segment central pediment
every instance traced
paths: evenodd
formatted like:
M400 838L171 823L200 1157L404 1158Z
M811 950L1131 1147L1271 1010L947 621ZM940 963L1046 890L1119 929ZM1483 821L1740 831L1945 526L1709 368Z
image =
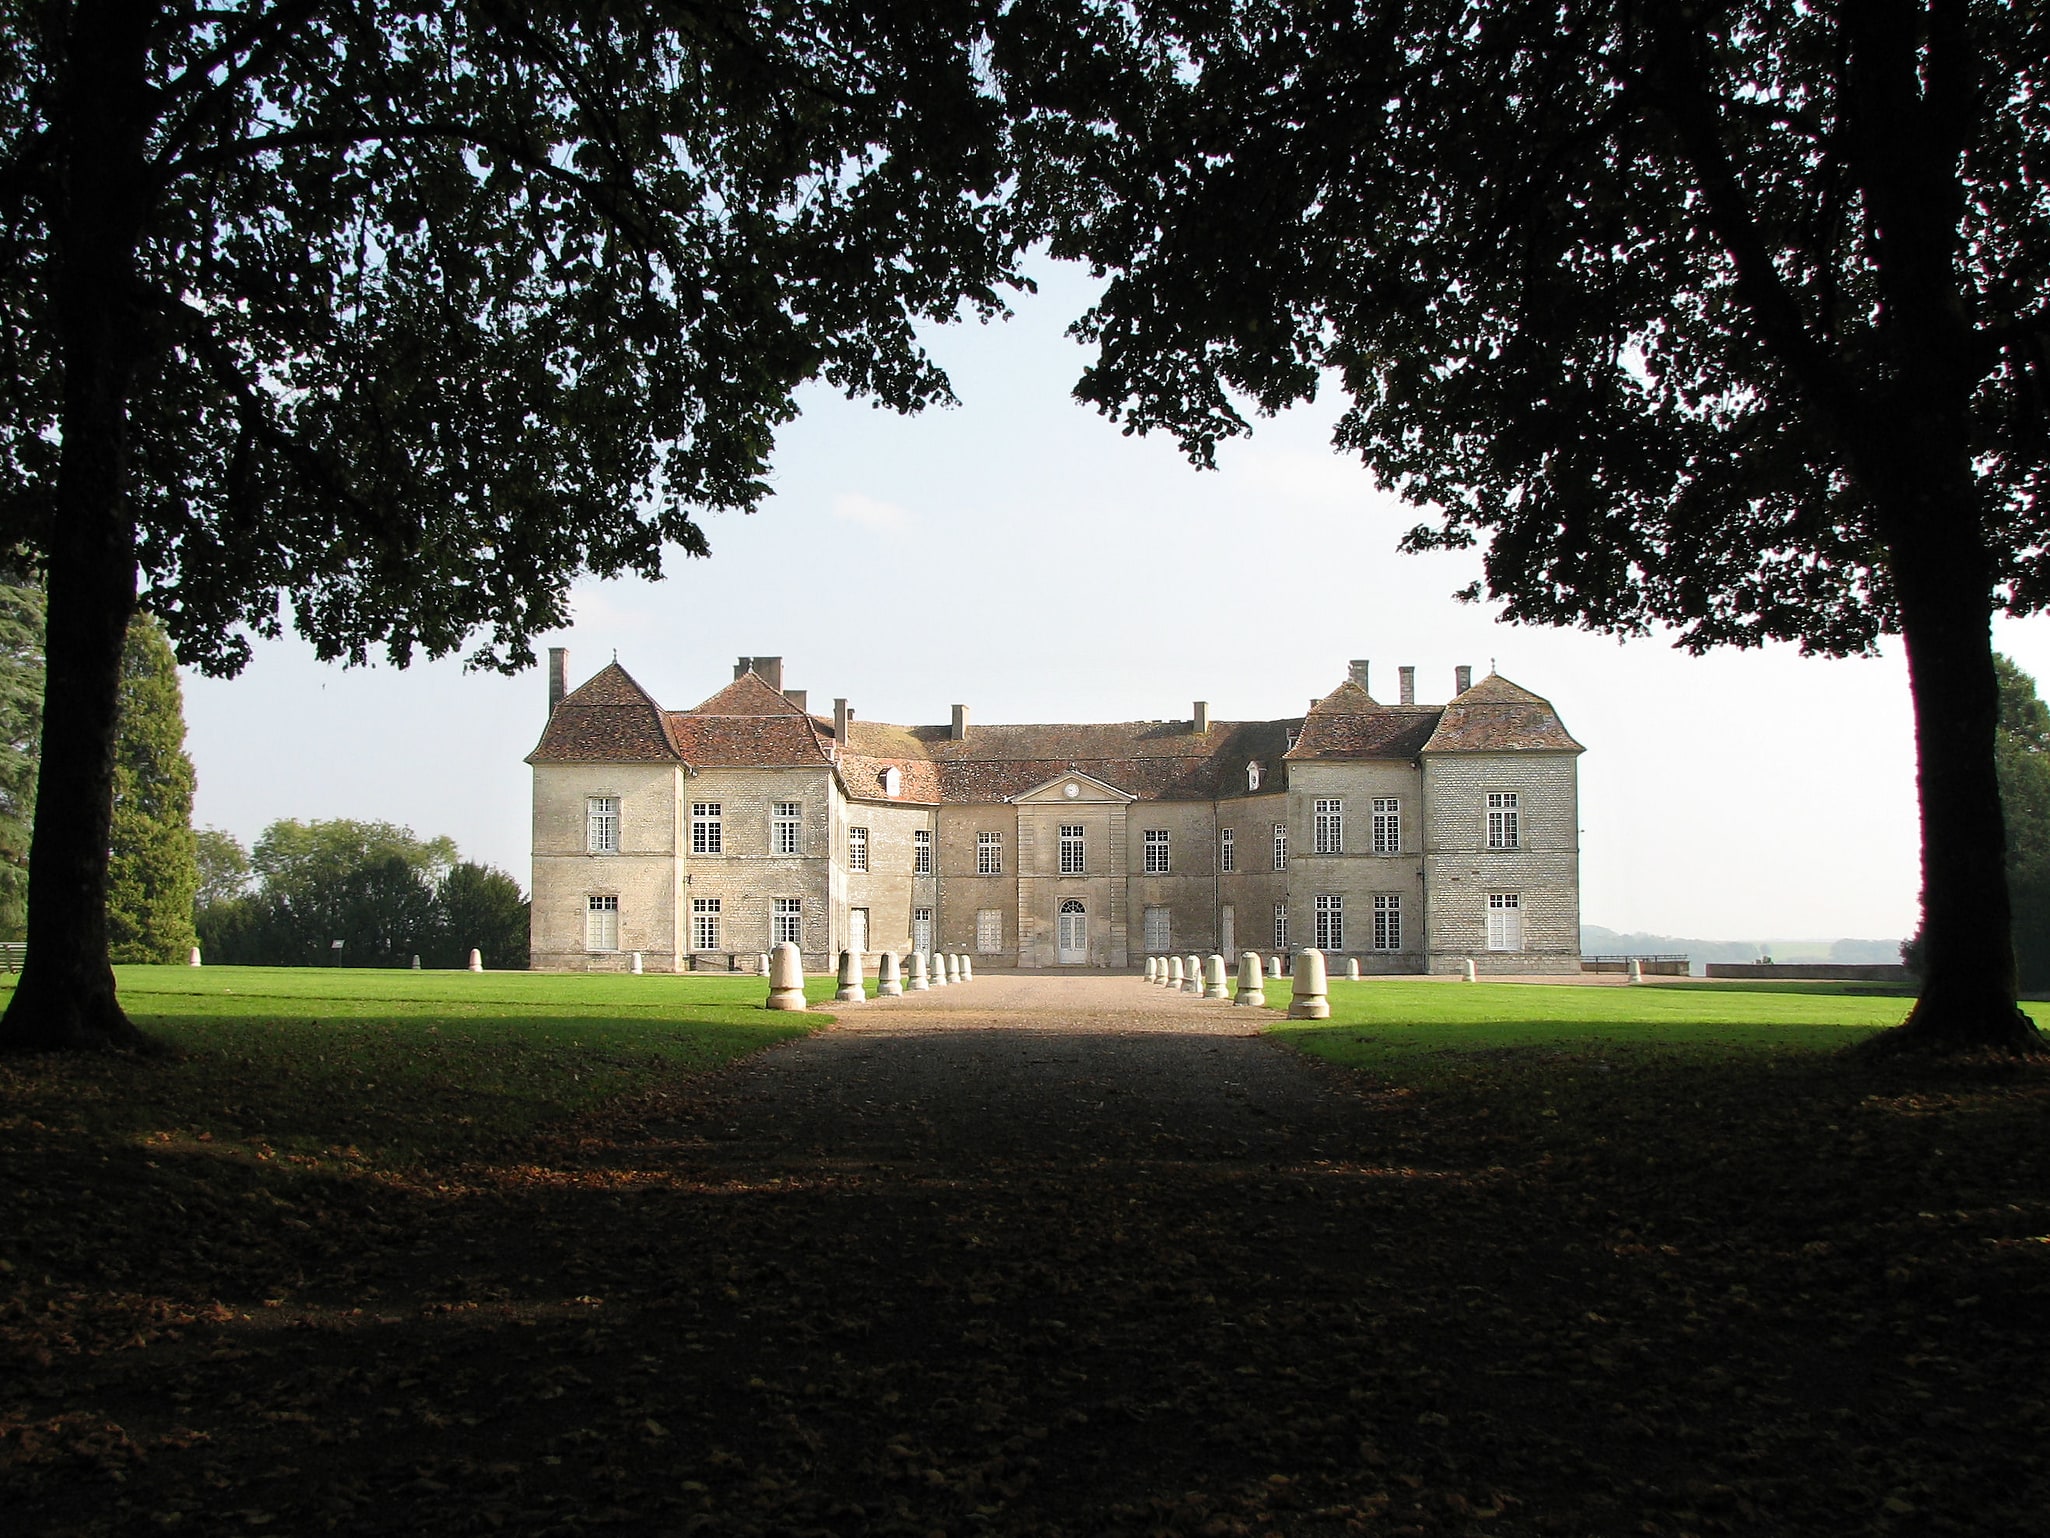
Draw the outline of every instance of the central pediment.
M1015 805L1075 805L1093 803L1128 804L1138 799L1136 795L1083 772L1071 770L1009 798Z

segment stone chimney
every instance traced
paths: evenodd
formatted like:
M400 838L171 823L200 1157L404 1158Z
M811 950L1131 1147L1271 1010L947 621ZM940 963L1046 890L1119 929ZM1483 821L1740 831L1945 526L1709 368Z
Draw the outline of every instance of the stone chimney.
M752 659L752 669L771 689L779 692L782 690L783 660L779 655L774 657L756 657Z
M1460 665L1455 668L1455 695L1463 694L1470 689L1472 669L1467 665Z
M1369 676L1369 661L1365 659L1356 659L1349 662L1349 679L1363 690L1370 692L1368 680Z
M1406 705L1415 705L1415 678L1416 670L1414 666L1402 666L1398 668L1399 684L1399 704Z
M1210 715L1208 701L1196 701L1193 705L1193 731L1197 734L1207 734L1210 728Z
M803 689L786 689L782 691L786 699L801 711L807 711L808 691Z
M742 656L737 659L734 670L733 679L737 682L747 674L752 668L753 658Z
M966 741L969 731L969 707L964 704L957 703L952 706L952 716L950 736L953 741Z
M843 748L847 745L849 727L854 715L845 698L836 698L834 704L835 738Z
M549 648L548 659L548 708L551 716L567 692L566 680L567 668L567 649L562 647Z

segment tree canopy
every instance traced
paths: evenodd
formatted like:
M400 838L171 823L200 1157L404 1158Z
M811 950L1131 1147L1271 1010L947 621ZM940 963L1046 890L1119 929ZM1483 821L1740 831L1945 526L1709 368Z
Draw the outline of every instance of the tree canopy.
M1858 652L1898 629L1909 658L1918 722L1928 976L1906 1040L2038 1051L2042 1041L2015 1007L1993 746L1992 607L2031 613L2050 599L2050 137L2050 10L1978 0L1815 6L1772 0L1695 4L1266 0L1152 8L1078 0L1044 5L997 56L1025 145L1020 189L1055 249L1110 274L1102 299L1077 328L1100 352L1077 391L1135 431L1168 430L1203 464L1221 439L1335 381L1351 398L1336 441L1430 517L1406 536L1409 549L1484 544L1485 589L1509 618L1638 633L1669 626L1690 649L1784 639L1823 653Z
M531 662L530 635L566 622L569 585L583 572L658 574L665 549L705 553L699 513L757 504L776 434L813 378L904 410L946 398L946 382L916 341L915 323L998 311L1011 257L996 220L1001 120L983 75L980 3L676 0L629 8L570 0L435 6L283 0L221 10L162 0L0 10L0 546L26 553L47 578L49 674L26 971L0 1027L0 1046L133 1044L108 971L103 917L111 739L122 632L139 588L186 662L224 674L289 622L327 659L455 654L498 669Z
M143 611L131 621L122 674L115 764L108 898L108 929L111 959L118 962L171 963L184 961L194 942L193 911L199 876L191 813L197 775L184 747L185 727L182 692L170 646L153 616Z

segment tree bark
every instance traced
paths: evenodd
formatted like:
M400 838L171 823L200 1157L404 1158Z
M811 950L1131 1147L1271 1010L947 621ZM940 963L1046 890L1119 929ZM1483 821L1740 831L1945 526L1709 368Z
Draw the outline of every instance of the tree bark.
M1924 508L1893 543L1895 584L1915 710L1921 838L1924 978L1919 999L1905 1024L1871 1044L1876 1052L2043 1054L2050 1044L2020 1009L2005 862L2006 840L1995 759L1999 699L1990 632L1991 567L1969 485L1952 505L1966 511L1937 527Z
M0 1023L0 1050L134 1050L146 1042L119 1005L107 945L106 902L119 680L124 638L136 601L136 539L127 493L127 411L145 327L136 303L138 254L145 218L146 37L154 7L131 0L85 0L73 14L56 113L62 160L52 217L56 238L54 307L64 374L55 521L46 545L47 624L44 729L28 887L27 953L19 983Z

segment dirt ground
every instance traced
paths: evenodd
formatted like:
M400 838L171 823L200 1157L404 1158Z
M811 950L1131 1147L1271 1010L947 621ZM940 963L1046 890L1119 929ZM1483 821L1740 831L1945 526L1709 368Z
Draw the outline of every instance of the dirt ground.
M46 1457L19 1456L10 1474L19 1533L870 1534L1974 1532L2025 1526L2044 1485L2034 1457L2042 1389L2018 1417L2018 1385L1914 1359L1926 1342L1888 1318L1850 1319L1767 1265L1656 1242L1529 1146L1494 1143L1420 1098L1307 1060L1255 1032L1271 1016L1118 978L983 977L958 988L845 1008L839 1025L709 1077L642 1096L430 1190L392 1188L367 1203L338 1191L286 1301L264 1306L272 1253L257 1211L245 1266L225 1232L214 1265L248 1278L239 1302L50 1368L27 1388L47 1413ZM1946 1487L1946 1452L1993 1412L2004 1486Z

